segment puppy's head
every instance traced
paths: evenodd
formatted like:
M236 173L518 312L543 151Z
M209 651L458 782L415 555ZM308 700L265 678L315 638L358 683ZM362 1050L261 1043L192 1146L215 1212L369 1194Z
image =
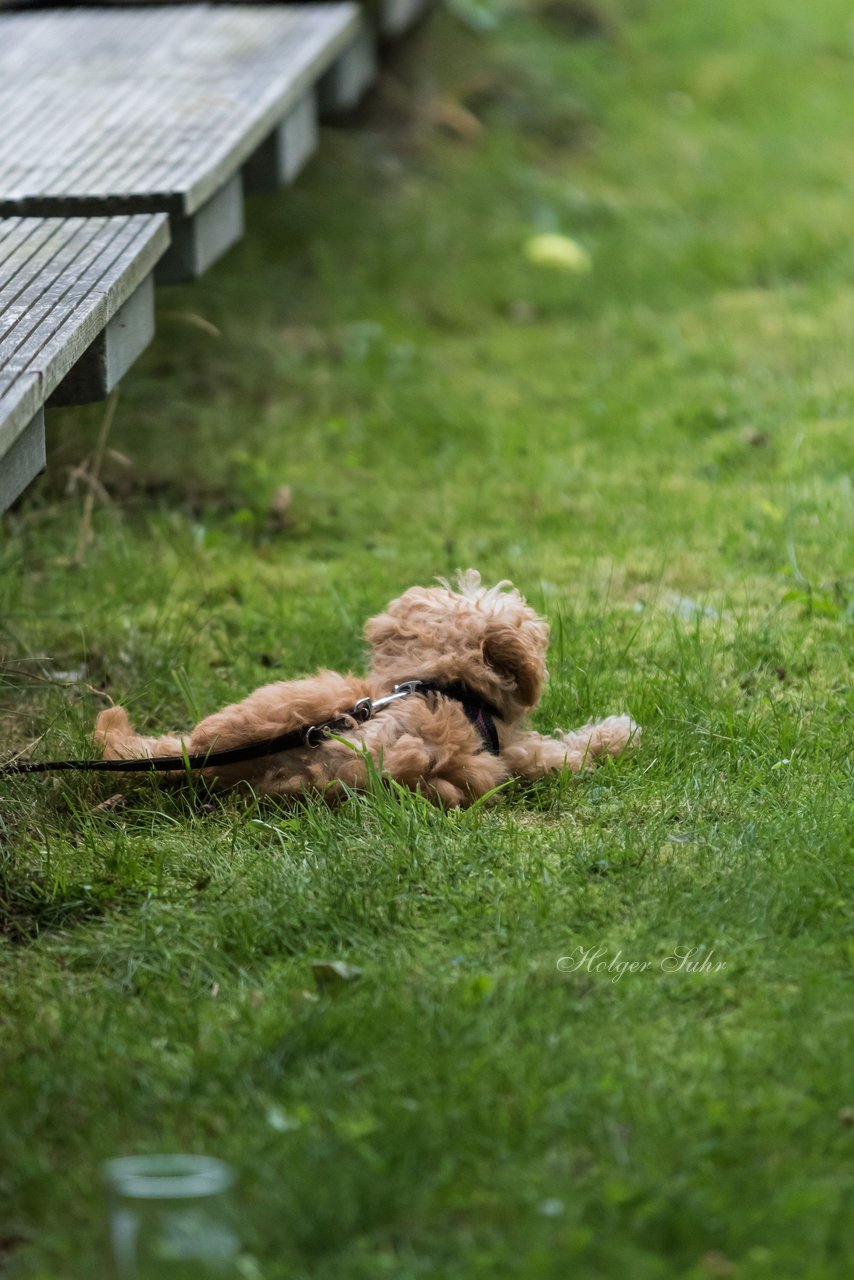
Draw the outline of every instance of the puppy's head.
M545 659L549 634L548 625L527 604L509 582L504 581L491 588L482 588L479 573L471 569L458 575L454 589L444 580L435 588L411 588L365 625L365 638L370 646L373 672L392 684L410 678L433 678L444 683L461 682L495 706L506 720L514 720L537 705L546 675Z

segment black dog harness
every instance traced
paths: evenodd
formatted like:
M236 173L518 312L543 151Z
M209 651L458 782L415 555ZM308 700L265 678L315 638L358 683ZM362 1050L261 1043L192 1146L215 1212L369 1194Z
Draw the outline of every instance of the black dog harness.
M414 692L428 693L433 692L456 701L460 704L468 720L478 732L486 750L495 755L499 755L499 742L495 720L501 718L499 711L473 691L461 683L442 684L432 681L413 681L405 683L419 686Z
M392 693L380 699L362 698L350 709L321 724L302 727L273 738L234 748L195 754L108 760L13 761L0 767L0 775L43 773L67 770L109 772L174 772L234 764L302 747L316 748L333 735L352 731L353 723L364 724L387 706L404 697L435 694L458 702L469 721L479 733L485 749L496 756L500 751L495 719L501 716L495 707L461 683L444 684L431 680L410 680L395 685Z

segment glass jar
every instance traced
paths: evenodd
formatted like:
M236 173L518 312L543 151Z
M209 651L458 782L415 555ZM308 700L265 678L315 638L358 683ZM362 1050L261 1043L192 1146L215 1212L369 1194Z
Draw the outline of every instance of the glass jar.
M118 1280L222 1280L235 1277L239 1246L229 1194L234 1182L234 1172L227 1163L210 1157L186 1155L127 1156L107 1161L102 1168L108 1189L110 1234Z

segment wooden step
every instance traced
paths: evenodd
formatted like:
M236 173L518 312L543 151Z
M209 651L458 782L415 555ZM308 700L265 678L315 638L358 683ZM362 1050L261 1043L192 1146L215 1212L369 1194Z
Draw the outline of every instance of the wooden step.
M158 280L173 282L200 275L243 233L243 170L255 189L292 180L316 145L318 104L333 113L356 103L376 73L373 40L356 3L264 6L190 5L8 12L0 14L0 215L85 215L161 211L169 213L173 244L158 269Z
M147 215L0 219L0 511L5 510L45 464L44 404L82 403L105 398L151 339L154 331L153 271L169 245L168 218L163 214Z

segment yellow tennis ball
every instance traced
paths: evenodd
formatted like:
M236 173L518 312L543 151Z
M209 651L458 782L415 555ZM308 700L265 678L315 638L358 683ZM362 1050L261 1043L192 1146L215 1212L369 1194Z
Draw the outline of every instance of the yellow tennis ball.
M589 272L592 268L592 260L590 254L575 239L556 233L546 233L533 236L526 241L524 251L528 260L535 264L579 274Z

